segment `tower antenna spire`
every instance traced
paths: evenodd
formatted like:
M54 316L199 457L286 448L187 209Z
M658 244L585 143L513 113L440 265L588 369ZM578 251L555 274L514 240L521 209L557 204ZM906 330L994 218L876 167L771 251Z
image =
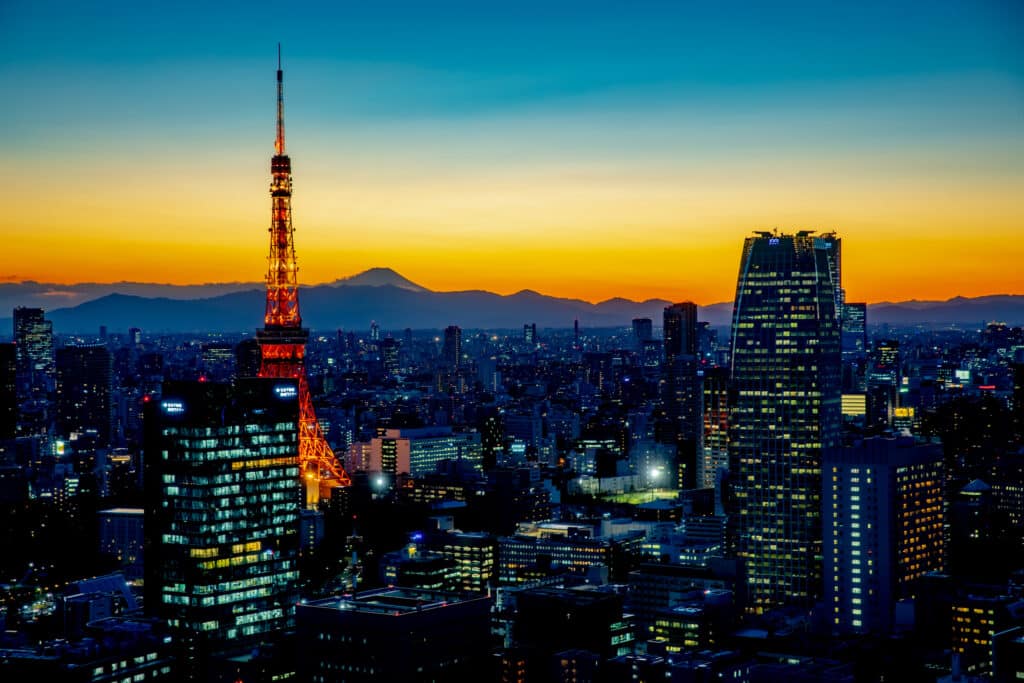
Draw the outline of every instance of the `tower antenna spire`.
M283 110L283 72L281 68L281 46L278 42L277 94L277 125L275 145L275 151L278 156L284 155L285 145L284 115Z

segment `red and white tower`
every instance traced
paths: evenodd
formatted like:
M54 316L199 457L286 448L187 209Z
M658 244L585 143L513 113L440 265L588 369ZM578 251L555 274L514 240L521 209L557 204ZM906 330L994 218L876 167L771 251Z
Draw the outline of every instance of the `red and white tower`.
M302 327L298 296L297 271L291 210L292 183L290 158L286 155L283 110L283 74L281 69L279 45L279 61L277 73L277 130L274 155L271 161L272 179L270 189L272 204L268 266L266 285L265 326L256 332L261 354L260 377L297 379L298 383L300 413L299 422L299 452L303 478L306 484L307 504L313 505L333 487L350 485L350 479L327 442L315 414L305 373L304 358L309 331Z

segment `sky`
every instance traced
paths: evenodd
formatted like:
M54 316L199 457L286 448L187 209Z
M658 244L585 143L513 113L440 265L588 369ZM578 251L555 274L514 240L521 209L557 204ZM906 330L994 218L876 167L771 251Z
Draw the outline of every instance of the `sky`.
M287 150L293 161L295 238L302 284L326 282L376 266L390 267L432 290L525 290L597 302L614 296L719 302L733 298L743 238L759 229L836 231L843 239L843 277L849 301L928 299L1024 292L1024 8L1021 2L720 2L570 1L257 3L61 2L0 1L0 174L7 205L0 213L0 281L189 283L262 280L268 248L270 157L273 153L277 43L283 46Z

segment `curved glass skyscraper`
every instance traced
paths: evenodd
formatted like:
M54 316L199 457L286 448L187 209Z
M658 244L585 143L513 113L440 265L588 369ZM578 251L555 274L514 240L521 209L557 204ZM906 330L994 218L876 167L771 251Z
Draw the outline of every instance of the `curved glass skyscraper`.
M737 553L746 563L750 604L757 611L781 604L808 604L821 595L822 540L821 507L822 451L839 445L841 425L840 325L837 314L838 239L833 235L818 237L802 230L794 235L761 233L744 241L732 322L729 455L733 521Z

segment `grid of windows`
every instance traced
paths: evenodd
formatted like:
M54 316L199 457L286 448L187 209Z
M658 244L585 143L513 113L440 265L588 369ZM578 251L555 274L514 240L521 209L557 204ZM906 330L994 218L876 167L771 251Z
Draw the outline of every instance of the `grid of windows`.
M833 236L815 237L803 231L794 235L760 234L745 241L736 293L732 332L729 455L732 476L737 551L746 563L751 601L755 611L785 602L808 603L821 593L821 451L837 444L841 426L840 395L840 333L837 312L838 239Z
M155 496L148 511L146 533L157 541L158 562L151 569L147 560L147 600L154 611L176 625L185 643L193 643L201 656L204 652L251 643L293 626L298 577L299 521L302 498L298 457L298 406L295 398L283 399L272 390L279 380L250 379L233 386L204 383L165 386L162 404L174 406L172 412L155 406L147 416L147 477Z

